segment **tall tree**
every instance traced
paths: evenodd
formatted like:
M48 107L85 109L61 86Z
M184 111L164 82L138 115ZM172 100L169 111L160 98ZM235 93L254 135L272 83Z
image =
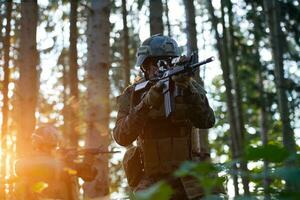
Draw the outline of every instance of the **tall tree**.
M3 36L2 32L3 26L3 15L2 11L3 9L2 8L4 3L0 2L0 31L1 29L0 36L0 43L3 47ZM0 56L2 59L2 53L4 52L0 51Z
M222 7L223 10L227 6L228 26L227 28L224 23L223 30L226 31L227 41L225 44L227 49L228 55L228 60L231 73L232 85L233 90L234 88L234 105L235 123L237 127L236 129L239 140L240 146L240 151L239 157L243 158L244 154L245 140L245 130L243 117L242 102L238 72L238 65L236 60L237 54L236 49L237 49L234 42L235 38L234 34L232 6L231 0L221 1ZM249 182L248 177L242 176L242 181L244 189L245 194L248 195L249 193ZM242 160L240 164L241 169L245 172L247 172L247 163ZM222 10L222 14L226 11Z
M259 67L258 78L258 85L260 93L260 128L261 140L264 147L268 144L268 137L267 132L268 134L268 117L265 100L266 100L266 97L264 89L263 80L264 82L263 73L263 67L260 62L259 59L258 44L259 40L255 38L255 55L256 59L255 61L258 67ZM269 170L269 166L268 161L264 160L264 176L263 183L265 199L267 200L270 199L269 191L270 185L270 179L268 178ZM257 36L254 37L257 38Z
M275 70L275 82L278 99L279 111L281 119L282 125L283 146L290 152L295 154L296 148L294 134L293 130L290 123L290 112L289 105L286 92L286 88L284 88L285 82L284 74L283 57L283 51L282 47L283 43L283 35L280 24L281 21L279 17L280 12L280 8L278 5L279 2L275 0L264 0L264 9L266 16L267 23L270 31L269 37L271 46L273 59L275 67L274 72Z
M76 0L71 0L70 5L71 3L70 20L70 35L69 40L70 44L69 53L69 73L70 95L70 116L70 139L69 137L71 146L75 147L78 145L79 129L79 120L78 113L79 99L78 82L78 78L77 47L78 30L77 27L77 20L78 10L77 12L78 5L78 1Z
M184 6L185 6L186 24L187 44L187 54L190 55L194 52L198 53L197 38L197 34L195 18L196 17L195 10L194 1L192 0L183 0ZM196 150L198 152L202 155L208 155L210 150L209 151L208 134L208 130L201 129L194 129L193 132L195 143L198 147ZM204 83L201 79L200 81L199 69L198 69L195 74L195 79L204 87Z
M0 43L3 47L4 46L3 43L3 39L2 30L3 26L2 24L3 20L2 11L2 3L0 3L0 31L1 29L0 34ZM5 158L3 154L3 157L0 157L1 160L2 158L2 161L0 167L0 182L4 183L4 178L3 180L1 179L5 177L5 169L3 169L7 166L3 166L5 162L4 163ZM3 183L0 187L0 199L3 198L4 200L4 197L1 197L6 193L4 193L5 189L5 185ZM1 144L1 148L3 149L3 145L2 143L6 143L3 136L3 134L1 131L0 138ZM2 49L0 52L0 57L2 61ZM2 196L1 195L2 193Z
M129 37L127 21L127 16L128 14L126 6L126 0L122 0L122 10L123 28L123 59L124 77L125 82L124 86L127 87L130 83L130 70L129 53Z
M38 53L36 47L36 33L38 18L38 9L37 0L25 0L21 2L21 19L20 42L19 62L20 64L19 71L20 75L17 88L18 104L17 137L17 153L19 156L26 155L30 150L28 146L28 141L30 141L31 135L35 127L35 113L37 100L38 84L37 75Z
M254 42L253 46L254 52L254 59L253 63L254 65L258 70L257 77L260 96L259 103L260 101L260 118L259 120L260 132L261 140L264 147L268 144L268 128L269 130L268 121L267 103L266 100L267 98L263 82L264 82L264 67L260 61L259 46L259 42L262 41L262 34L261 25L260 16L258 16L258 12L257 7L260 5L253 1L249 1L252 9L255 14L249 20L253 22L254 26L253 28L254 34ZM266 200L270 199L270 180L268 176L269 172L269 165L268 161L264 160L264 177L263 181L264 193L264 197Z
M193 0L183 0L184 6L185 6L186 24L187 42L187 54L190 55L194 52L198 53L197 38L197 34L195 18L196 18L194 2ZM198 82L200 82L199 69L197 69L195 77Z
M109 67L109 47L110 49L109 41L110 25L109 21L110 9L110 0L104 0L100 1L96 0L91 1L91 10L88 23L88 53L87 76L87 100L88 104L87 113L87 123L86 146L89 147L99 147L104 150L108 150L109 138L109 131L108 127L110 110L109 107L109 81L108 77ZM102 155L98 160L97 158L96 165L99 173L93 182L85 183L84 187L86 196L90 198L105 196L109 193L108 187L109 183L108 170L108 155Z
M63 73L62 80L63 90L62 94L63 104L64 106L62 110L63 120L63 129L64 141L67 146L72 146L73 148L73 144L71 142L72 135L73 133L71 130L71 122L73 115L72 117L71 110L71 101L73 100L70 96L70 89L69 91L70 85L70 77L68 72L70 71L68 66L69 62L68 51L66 48L63 48L59 57L57 63L58 66L62 66L62 75Z
M193 0L183 0L184 6L185 6L186 24L187 42L187 54L189 55L193 52L195 51L198 52L197 41L197 34L195 18L196 18L194 2Z
M229 64L227 58L228 55L227 48L224 47L227 42L223 40L226 39L226 33L223 27L223 38L218 31L218 26L219 20L215 15L215 10L210 0L207 1L207 4L212 24L212 27L214 31L216 40L216 45L221 63L221 67L223 72L222 74L226 90L225 89L226 97L226 101L228 113L228 118L230 126L230 133L232 157L236 160L239 156L239 152L238 152L240 148L239 140L239 136L238 136L234 119L235 114L234 113L234 107L232 99L233 99L232 90L232 83L230 77L230 73ZM237 166L234 162L233 167L234 173L233 171L232 176L234 184L235 196L239 195L238 178L237 173L236 175ZM224 18L222 17L223 19L222 21L224 25Z
M6 10L5 19L6 17L5 35L3 43L4 48L4 63L3 67L4 75L4 79L2 83L3 106L2 109L2 118L1 145L2 151L6 151L7 149L7 145L8 123L9 102L8 93L8 88L10 76L10 71L9 67L10 57L9 55L10 51L10 41L11 35L10 37L11 27L12 2L11 1L7 1L5 7L6 5ZM2 164L1 167L1 177L4 179L6 175L6 169L7 157L5 153L4 153L0 159ZM1 183L0 190L0 197L4 199L6 198L5 195L5 185Z
M163 9L162 0L149 0L150 4L150 34L152 35L161 33L162 35L164 31L162 16L163 14Z
M168 35L170 37L172 37L171 28L170 20L169 15L169 13L168 0L165 0L164 3L165 13L166 19L166 23Z

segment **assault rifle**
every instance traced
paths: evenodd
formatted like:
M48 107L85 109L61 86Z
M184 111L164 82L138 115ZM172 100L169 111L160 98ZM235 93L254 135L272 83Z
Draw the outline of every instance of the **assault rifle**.
M57 149L57 152L62 154L79 155L90 155L107 154L116 153L120 153L120 151L104 151L100 148L61 148Z
M200 66L214 61L214 57L210 57L202 61L198 62L198 55L195 53L193 53L190 58L189 62L182 62L179 58L175 58L170 61L164 60L158 60L159 73L158 77L139 83L135 85L135 92L147 91L153 85L158 82L162 82L163 84L164 105L165 111L165 117L168 118L171 116L174 111L174 101L175 97L182 95L183 93L182 89L178 88L174 83L171 78L172 76L180 74L184 74L188 76L193 76L195 72Z

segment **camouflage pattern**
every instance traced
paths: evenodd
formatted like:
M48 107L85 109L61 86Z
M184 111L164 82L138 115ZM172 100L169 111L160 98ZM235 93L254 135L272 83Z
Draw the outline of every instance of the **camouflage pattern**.
M213 110L210 107L207 99L205 90L195 81L191 80L188 86L184 91L183 95L175 99L175 114L169 119L165 119L163 105L158 109L151 109L141 101L143 94L134 94L134 85L127 88L122 95L118 98L119 110L115 127L113 131L114 138L118 144L126 147L136 140L141 148L141 157L145 174L141 177L139 183L133 187L135 191L148 187L157 181L169 176L178 167L180 163L186 160L191 160L191 131L192 127L204 129L212 127L215 121ZM174 180L170 183L175 187L177 192L173 199L183 199L187 198L182 184L180 180ZM176 198L178 192L178 198Z
M83 162L75 162L75 156L66 154L63 155L55 151L59 141L59 132L53 125L46 125L37 129L32 135L32 143L34 150L31 155L17 160L15 164L15 173L17 178L16 189L16 198L20 200L55 199L68 200L75 200L79 199L79 188L77 178L78 176L82 178L86 181L91 181L96 176L97 172L93 166L93 158L89 156L85 156Z
M154 57L176 57L180 55L178 45L176 41L169 37L161 35L162 34L156 34L149 38L144 41L137 51L137 61L136 66L141 66L147 58Z
M18 199L23 200L34 200L46 198L68 200L78 200L78 192L77 190L78 186L74 188L74 184L77 184L75 177L70 176L66 170L65 172L65 167L64 163L56 159L49 155L43 154L38 154L40 155L35 155L30 158L26 158L20 159L16 162L15 167L15 173L18 178L17 189L18 194L17 195Z
M122 162L125 173L127 178L128 184L130 187L134 187L138 185L141 177L144 175L143 169L143 165L141 161L140 154L140 149L138 146L132 145L128 147L127 148L127 149Z
M48 154L37 152L29 157L20 159L16 161L15 166L15 173L18 178L18 187L17 191L20 193L17 196L19 200L34 200L44 198L67 200L77 200L79 196L79 187L77 177L82 177L85 181L89 181L93 180L97 173L91 164L92 163L67 163L60 159ZM37 190L41 186L46 183L47 187L41 191ZM20 196L25 196L24 199Z
M113 131L114 138L118 144L126 147L136 140L141 133L145 127L145 125L149 123L152 118L149 118L150 110L143 102L131 102L136 100L133 96L134 84L125 89L122 95L118 97L118 102L119 108L115 127ZM211 128L215 124L215 119L213 111L210 107L208 101L206 97L206 92L201 85L199 85L196 81L192 80L189 89L185 93L183 99L177 100L176 106L183 107L181 111L183 119L188 119L192 124L195 127L203 129ZM158 127L162 122L160 121L163 116L160 116L156 119ZM155 110L151 110L151 112L158 112ZM169 121L165 123L173 123ZM156 135L160 135L157 132ZM180 101L183 103L178 103Z

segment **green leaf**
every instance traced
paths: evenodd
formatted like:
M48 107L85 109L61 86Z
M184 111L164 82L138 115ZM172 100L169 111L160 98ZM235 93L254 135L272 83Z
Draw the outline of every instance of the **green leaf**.
M234 199L239 200L255 200L259 199L253 196L239 196L241 197L237 197Z
M277 163L282 162L287 159L289 155L288 151L283 148L276 145L270 144L269 145L258 147L249 147L246 153L246 159L248 160L252 160L256 161L261 160L265 160L271 162Z
M133 198L133 199L138 200L166 200L170 199L171 195L173 194L173 190L172 189L168 184L163 181L160 181L149 188L145 190L137 192Z
M129 193L129 199L132 200L136 200L135 194L131 191Z
M32 191L36 193L40 193L48 187L48 183L40 181L40 182L35 183L32 187Z
M285 200L295 200L299 199L300 194L299 192L283 191L281 192L279 192L276 196L275 194L276 199Z
M211 163L205 162L201 163L189 161L187 161L182 164L181 165L179 169L175 171L175 176L180 177L186 176L190 175L195 177L205 175L213 174L217 172L215 165L214 165Z
M209 195L205 197L204 196L203 200L223 200L227 198L221 196L215 195Z
M215 191L222 191L223 185L223 184L226 180L225 177L218 177L218 172L221 171L221 167L216 164L213 164L209 162L196 162L188 161L183 163L177 171L176 170L174 176L179 177L184 177L189 176L193 177L197 180L199 185L204 191L205 195L209 195L213 193Z
M273 176L277 177L295 184L299 185L300 183L300 168L296 167L282 167L277 169L273 172Z

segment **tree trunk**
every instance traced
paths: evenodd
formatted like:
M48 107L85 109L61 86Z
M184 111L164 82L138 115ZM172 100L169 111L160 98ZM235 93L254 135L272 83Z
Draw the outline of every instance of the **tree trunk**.
M1 9L0 14L0 30L4 29L3 28L3 13L2 12L4 3L0 2L0 11ZM3 34L4 33L0 32L0 43L3 47ZM1 59L3 54L2 50L1 49L0 54Z
M229 65L228 60L225 59L229 56L227 56L227 48L225 48L226 41L222 41L222 39L219 33L217 28L218 24L218 19L215 15L214 13L214 9L211 1L209 0L205 2L207 2L213 28L215 33L215 37L217 42L216 46L218 51L221 63L221 67L223 72L222 75L223 77L226 90L225 89L226 97L226 101L228 112L228 117L230 126L230 130L231 148L233 159L237 159L238 157L239 144L237 136L237 132L235 123L234 118L234 110L233 101L232 103L233 96L231 92L232 90L232 85L230 77ZM236 164L233 164L233 170L232 176L234 184L235 194L237 196L239 195L238 178L236 174L237 167ZM226 32L223 31L223 39L226 39Z
M110 7L110 0L104 0L100 1L96 0L92 0L92 4L88 24L88 54L87 77L87 96L88 100L87 121L86 147L99 147L105 151L108 151L109 139L109 131L108 127L110 110L109 107L109 81L108 77L109 65L109 41L110 25L109 21ZM99 171L94 181L84 184L85 196L89 198L102 197L109 194L109 186L108 155L104 154L97 160L95 165Z
M123 38L124 42L123 51L123 59L124 75L125 85L124 83L125 88L129 86L130 84L130 71L129 54L129 38L127 20L127 16L128 14L126 6L126 0L122 0L122 9L123 27Z
M1 144L1 148L4 153L7 149L7 145L8 123L9 102L8 93L8 88L10 76L10 72L9 65L10 58L9 54L10 50L10 39L11 25L12 3L11 1L7 1L6 4L6 18L5 37L3 42L4 56L4 63L3 67L4 75L4 79L2 83L3 106L2 109L2 125ZM2 155L1 162L1 178L3 178L3 182L2 183L6 183L5 182L6 171L7 157L5 153ZM1 199L6 199L5 190L5 185L1 184L0 189L0 195Z
M291 153L296 153L296 147L295 142L294 133L291 127L290 120L290 112L289 105L287 97L286 90L284 87L285 78L284 77L283 58L282 43L283 39L283 34L280 25L280 20L277 13L280 13L280 8L277 4L278 2L274 0L264 0L264 6L266 17L267 22L270 30L270 41L272 52L272 54L275 66L275 83L278 97L278 101L279 109L282 125L283 144L286 149Z
M259 67L260 65L260 70L258 74L258 79L259 83L258 83L260 90L260 107L261 105L260 112L260 126L261 138L263 146L266 146L268 143L268 138L267 131L268 133L267 120L268 122L267 117L266 105L265 100L266 100L266 96L264 92L263 79L262 71L262 67L259 61L258 48L256 51L256 55L257 61L256 61ZM264 176L263 183L265 200L269 200L271 198L269 193L271 180L268 178L269 170L269 166L268 161L264 160ZM257 45L259 44L254 44Z
M37 0L25 0L21 2L21 19L20 42L20 48L19 61L20 65L19 70L20 74L17 91L18 100L17 143L17 153L19 157L28 154L30 151L28 141L31 141L31 135L35 127L35 115L38 91L37 74L38 53L36 47L36 32L38 17L38 9Z
M163 9L162 0L149 0L150 2L150 34L152 35L161 33L162 35L164 31L162 16L163 12Z
M195 11L194 1L192 0L183 0L184 6L185 6L186 22L187 43L187 54L190 55L191 53L195 51L198 52L197 41L197 35L195 19L196 18Z
M195 18L196 18L195 11L194 1L192 0L183 0L184 6L185 6L186 22L187 43L187 55L191 55L193 52L197 52L198 54L197 39L197 34ZM200 82L199 69L197 69L195 73L195 79L199 82Z
M78 0L71 0L70 23L70 36L69 40L70 44L69 53L69 73L70 95L69 105L70 111L70 134L69 141L70 139L70 144L73 148L78 146L79 131L79 112L78 114L79 106L79 102L78 79L78 75L77 52L77 40L78 36L77 21L77 14Z
M268 114L266 108L267 104L266 103L266 98L265 91L263 83L264 80L263 75L263 67L260 61L259 48L259 43L261 40L259 32L258 34L259 28L259 23L255 20L253 20L254 26L254 36L255 64L258 68L258 85L260 93L260 130L261 140L264 147L268 144ZM269 200L271 198L270 195L270 185L271 181L268 177L269 170L269 166L268 161L264 160L264 177L263 181L264 193L264 198L265 200ZM251 3L252 8L255 12L257 11L255 3Z
M195 19L195 8L193 0L183 0L184 6L185 6L186 22L187 45L187 54L190 55L194 52L198 53L197 40L197 33ZM198 146L195 150L194 148L195 151L200 153L200 155L209 155L210 149L209 150L208 135L208 130L202 129L200 129L196 128L198 129L193 129L193 134L194 140L198 141ZM197 69L195 73L195 78L197 82L199 82L204 87L204 83L201 79L200 81L199 69Z
M278 98L279 111L282 124L282 130L283 146L292 154L296 154L296 147L293 129L291 128L290 119L290 112L288 98L287 100L286 88L284 88L285 79L284 77L283 54L283 47L282 49L284 39L283 38L283 34L280 25L280 17L279 19L280 8L277 4L278 2L274 0L264 0L264 10L266 14L266 18L270 31L269 38L270 36L270 41L275 68L274 70L275 74L275 82L276 90ZM288 190L296 190L299 188L294 188L293 183L286 179L286 186ZM285 163L288 167L294 164L294 161L289 161Z
M227 41L229 42L226 42L228 51L228 58L230 70L232 74L232 82L233 86L232 87L235 91L233 96L234 98L234 104L235 120L237 128L237 133L239 142L240 152L240 158L242 158L240 166L245 175L248 171L247 166L247 162L243 160L244 154L245 141L245 137L244 133L245 131L243 117L242 103L241 100L242 99L241 95L240 86L237 67L238 67L236 60L237 55L235 50L236 48L234 44L234 39L233 20L232 5L231 0L227 0L228 16L229 27L225 30L229 32L225 35L227 35ZM249 196L249 180L246 176L242 176L242 182L245 194ZM224 30L227 27L223 26ZM222 1L223 5L224 1ZM224 8L224 4L222 7Z
M166 20L166 24L169 38L170 37L172 37L171 28L169 14L168 0L165 0L164 4L165 10Z
M63 117L63 123L64 121L63 129L64 141L67 146L72 146L71 141L72 135L70 123L71 123L72 114L70 113L71 111L70 95L68 92L70 80L69 79L68 73L69 71L67 66L68 64L67 58L68 60L67 53L66 55L67 51L66 49L63 49L61 55L61 63L63 68L62 70L63 76L62 78L64 91L63 89L63 104L64 106L62 111Z

